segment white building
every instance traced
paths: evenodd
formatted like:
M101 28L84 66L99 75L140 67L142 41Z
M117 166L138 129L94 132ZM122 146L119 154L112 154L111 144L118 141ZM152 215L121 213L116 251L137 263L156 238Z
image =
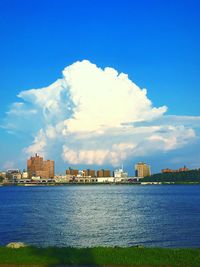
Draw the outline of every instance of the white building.
M22 174L22 178L24 179L28 179L28 172L27 171L23 171Z
M97 177L96 179L98 183L111 183L115 182L115 178L113 177Z
M114 172L114 182L126 182L124 181L128 180L128 173L126 172L124 172L123 167L122 165L122 168L116 169Z
M55 175L54 178L55 182L58 183L68 183L70 180L70 176L68 175Z

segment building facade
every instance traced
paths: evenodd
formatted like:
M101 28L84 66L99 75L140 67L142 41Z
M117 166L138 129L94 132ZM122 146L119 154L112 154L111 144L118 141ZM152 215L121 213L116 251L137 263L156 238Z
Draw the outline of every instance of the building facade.
M143 178L147 176L150 176L151 175L150 166L143 162L140 162L136 164L135 167L135 176L139 178Z
M97 177L110 177L111 175L111 174L110 170L100 169L102 170L98 170L97 173Z
M40 177L45 179L54 178L54 165L55 165L53 160L43 160L43 158L36 154L36 155L27 160L27 167L28 177L30 178L34 176Z
M66 175L69 176L77 176L79 174L79 170L71 168L70 166L69 169L66 170Z
M168 168L164 169L161 170L163 174L164 173L168 173L181 172L189 171L189 169L185 166L176 170L173 170Z

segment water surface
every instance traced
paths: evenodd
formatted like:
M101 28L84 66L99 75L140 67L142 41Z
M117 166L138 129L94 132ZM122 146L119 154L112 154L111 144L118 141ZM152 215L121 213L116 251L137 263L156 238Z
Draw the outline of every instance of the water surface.
M15 241L21 241L32 245L43 246L74 246L78 247L95 246L132 246L136 245L170 247L200 247L200 186L196 185L157 185L143 186L121 185L72 185L70 186L63 186L17 187L0 187L0 245L5 245L10 242Z

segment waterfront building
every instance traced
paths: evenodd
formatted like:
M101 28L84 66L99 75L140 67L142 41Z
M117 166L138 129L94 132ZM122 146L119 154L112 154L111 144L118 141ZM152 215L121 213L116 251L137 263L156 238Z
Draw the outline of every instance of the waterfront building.
M96 173L95 170L88 169L87 172L88 170L87 175L87 176L94 177L96 177Z
M111 174L110 170L104 170L104 174L103 172L104 176L105 177L110 177L111 175Z
M83 178L84 177L89 176L87 174L87 170L83 170L82 173Z
M150 176L151 175L150 166L143 162L140 162L136 164L135 167L135 176L139 178L143 178L147 176Z
M4 182L6 178L6 172L4 172L0 171L0 179L1 177L0 181L2 178Z
M23 169L22 175L22 179L28 179L28 172L24 170Z
M83 170L83 176L88 177L95 177L96 175L95 170L88 169L84 169L86 170Z
M104 174L103 170L98 170L97 173L97 177L103 177L104 175Z
M117 183L122 182L126 182L128 179L128 173L126 172L124 172L123 167L122 165L122 168L116 169L114 172L114 181Z
M69 169L66 170L66 175L69 176L75 176L76 178L77 174L78 176L79 170L71 168L70 166Z
M114 172L114 177L117 178L127 178L128 177L128 173L126 172L124 172L123 167L122 168L116 169Z
M19 169L8 169L6 172L6 178L11 181L13 181L20 180L22 176L22 175Z
M110 174L110 170L100 169L102 170L98 170L97 173L97 177L110 177L111 175Z
M99 183L114 183L115 182L114 177L97 177L96 179L98 180L95 180Z
M58 183L69 183L70 181L70 177L67 175L55 175L54 178L55 182Z
M43 157L38 156L40 155L34 154L36 155L27 160L27 165L28 177L30 178L34 176L40 176L40 177L45 179L54 178L54 161L52 160L43 160Z

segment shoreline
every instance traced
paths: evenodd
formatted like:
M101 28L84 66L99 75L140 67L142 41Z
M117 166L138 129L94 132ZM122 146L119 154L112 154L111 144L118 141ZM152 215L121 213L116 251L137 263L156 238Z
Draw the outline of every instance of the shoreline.
M24 186L29 187L54 186L77 186L82 185L86 186L93 185L93 186L97 185L102 186L109 185L113 186L124 185L136 186L140 186L159 185L200 185L200 182L148 182L142 183L144 182L138 183L115 183L84 183L78 182L80 183L23 183L25 184L19 183L8 183L0 184L0 186L5 187L11 186L24 187Z

